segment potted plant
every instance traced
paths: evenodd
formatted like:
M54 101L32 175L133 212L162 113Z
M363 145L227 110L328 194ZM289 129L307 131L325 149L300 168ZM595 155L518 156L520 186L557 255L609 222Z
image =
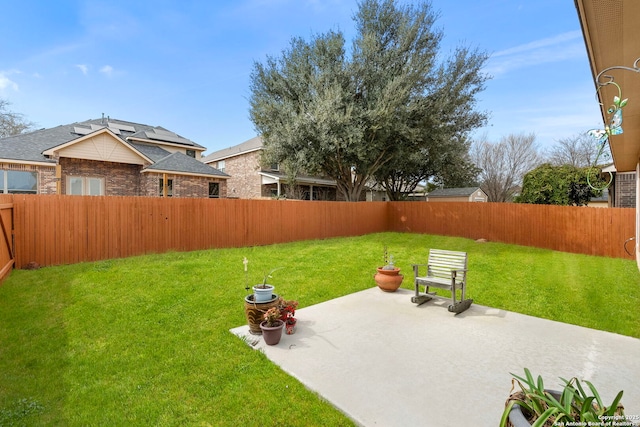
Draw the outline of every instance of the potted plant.
M264 320L260 324L260 326L264 340L267 345L275 345L279 343L285 323L281 318L282 315L278 307L271 307L263 316Z
M612 422L626 420L623 407L620 403L623 391L618 392L611 405L605 406L596 389L590 381L584 381L592 394L588 395L580 381L575 377L568 381L562 378L564 385L563 390L557 391L545 389L541 375L535 381L529 369L525 368L525 378L513 374L512 385L512 393L507 401L500 423L500 427L528 427L533 426L540 427L566 425L616 425Z
M267 283L268 279L272 278L272 273L282 268L283 267L279 267L273 269L264 275L263 282L260 284L253 286L253 290L255 298L255 302L265 302L269 301L273 298L273 294L274 286Z
M244 301L245 314L250 333L256 335L262 335L262 330L259 325L263 320L264 315L270 308L279 306L279 298L277 294L272 293L271 297L265 301L257 301L255 292L245 296ZM243 259L245 278L245 289L248 293L250 290L248 278L248 261L246 257Z
M381 267L377 267L377 272L374 276L374 279L379 288L383 291L388 292L395 292L400 286L403 280L403 275L400 274L400 269L394 266L394 259L392 254L388 254L386 245L384 248L383 257L384 265Z
M295 330L295 326L298 320L295 317L295 311L298 305L298 302L294 300L287 300L281 299L278 307L281 313L281 319L285 324L285 330L287 334L293 334Z

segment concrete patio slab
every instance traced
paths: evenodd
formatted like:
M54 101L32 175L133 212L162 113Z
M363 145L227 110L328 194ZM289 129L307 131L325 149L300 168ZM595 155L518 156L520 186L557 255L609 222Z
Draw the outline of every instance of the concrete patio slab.
M288 373L340 409L358 425L394 427L497 426L511 387L511 373L523 376L525 366L536 376L542 375L548 388L560 388L560 377L586 379L594 383L606 404L610 403L620 389L625 391L622 400L627 416L640 416L640 340L629 337L476 305L456 316L447 310L448 302L435 300L419 306L411 303L412 292L405 289L386 294L376 287L302 309L295 312L298 322L295 335L284 335L277 346L266 346L260 336L251 335L247 325L231 329Z

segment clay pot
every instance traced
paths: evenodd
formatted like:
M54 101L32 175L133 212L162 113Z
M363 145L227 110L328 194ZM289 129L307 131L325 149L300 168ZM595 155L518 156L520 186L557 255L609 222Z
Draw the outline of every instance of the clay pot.
M285 324L282 320L278 320L276 326L267 326L264 320L260 325L260 326L264 340L267 345L275 345L279 343L281 338L283 329Z
M377 272L374 276L376 283L381 290L385 292L395 292L400 286L403 280L403 275L399 274L401 269L397 268L390 270L384 270L382 267L377 268Z
M264 320L263 316L266 311L273 307L277 307L278 303L278 294L273 294L271 299L265 302L256 302L253 294L245 296L245 314L249 328L249 333L256 335L261 335L262 331L259 324Z

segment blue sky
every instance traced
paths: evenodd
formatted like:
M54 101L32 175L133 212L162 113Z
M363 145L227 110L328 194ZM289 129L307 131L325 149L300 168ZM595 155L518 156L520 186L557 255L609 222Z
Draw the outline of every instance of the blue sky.
M20 0L5 4L0 15L0 98L11 102L11 110L45 128L101 117L102 113L112 118L165 127L208 148L207 153L240 143L257 135L248 113L250 74L255 61L263 62L267 55L279 55L293 36L307 37L332 30L342 30L348 39L353 35L353 15L357 8L356 0L217 0L213 1L121 0L98 1L92 0ZM573 136L602 125L583 39L573 0L432 0L433 8L441 14L436 25L445 32L440 52L446 57L459 45L475 47L490 54L485 71L493 77L479 97L478 108L490 113L489 125L474 134L495 141L511 133L535 133L540 147L548 147L559 139Z

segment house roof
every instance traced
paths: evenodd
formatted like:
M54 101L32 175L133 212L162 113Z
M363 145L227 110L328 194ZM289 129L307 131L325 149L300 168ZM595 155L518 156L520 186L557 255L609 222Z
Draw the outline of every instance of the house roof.
M203 175L221 177L226 178L230 176L200 161L179 152L174 152L154 163L143 170L143 172L163 172L186 173L192 175Z
M240 144L214 152L206 156L203 160L204 163L209 163L222 160L251 152L261 150L263 147L263 141L261 136L257 136Z
M305 175L299 175L295 177L297 184L311 185L309 184L316 185L330 186L334 187L337 185L335 180L313 176ZM258 173L265 177L271 178L276 181L288 182L288 177L284 173L277 171L262 171Z
M149 171L167 171L191 174L224 177L229 176L216 169L184 154L178 152L172 153L169 149L177 147L197 151L205 151L204 147L192 141L162 127L109 119L94 119L46 129L42 129L27 133L0 139L0 160L9 161L39 163L55 165L57 161L47 155L61 147L71 145L95 134L107 132L113 137L118 138L125 144L144 158L154 163L145 169Z
M73 141L100 130L106 128L122 140L130 143L132 138L136 138L136 141L146 141L153 145L179 146L204 152L204 147L163 128L119 120L93 119L82 122L78 122L16 135L0 139L0 159L18 160L36 162L55 163L55 160L49 158L43 154L45 151Z
M452 188L436 189L428 193L428 197L468 197L481 188L477 187L465 187L463 188Z

